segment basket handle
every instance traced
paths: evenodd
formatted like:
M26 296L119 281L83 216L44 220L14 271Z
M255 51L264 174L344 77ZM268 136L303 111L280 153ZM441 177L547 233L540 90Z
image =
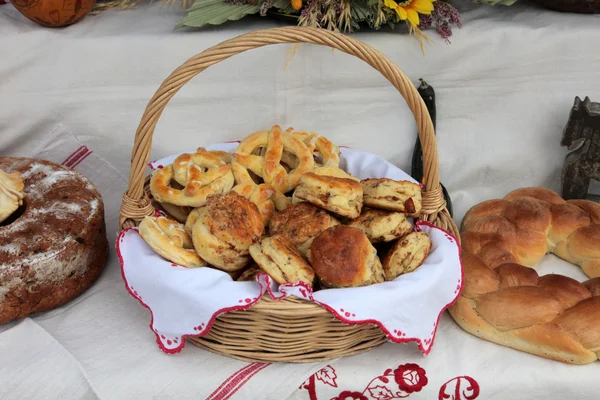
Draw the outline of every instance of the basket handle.
M218 44L189 59L174 71L161 85L149 101L136 132L132 155L128 189L124 195L120 212L120 226L123 228L137 225L147 215L152 215L154 211L149 199L144 190L144 174L151 150L152 138L156 125L166 105L179 89L195 76L212 65L248 50L274 44L295 43L307 43L328 46L361 59L380 72L402 95L415 118L423 151L424 173L423 208L420 219L428 221L455 234L458 239L458 229L447 211L440 183L437 147L432 121L424 103L414 86L401 70L381 53L370 46L349 36L322 29L303 27L285 27L253 31Z

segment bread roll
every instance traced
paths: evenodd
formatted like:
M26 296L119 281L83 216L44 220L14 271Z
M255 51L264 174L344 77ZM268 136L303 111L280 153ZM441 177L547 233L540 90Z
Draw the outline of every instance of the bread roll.
M236 192L232 191L226 194L208 196L206 205L199 210L200 214L192 228L193 244L200 257L216 268L230 272L238 271L248 264L250 259L249 247L260 239L264 229L262 217L256 205Z
M369 178L361 181L364 193L364 205L369 207L382 209L401 212L413 217L419 216L422 205L421 187L415 183L407 181L397 181L387 178Z
M326 211L306 202L300 202L289 207L283 211L275 214L272 218L269 225L269 230L271 235L280 235L290 240L298 249L304 255L306 255L314 238L324 230L340 224L340 222Z
M365 232L371 243L387 242L392 241L406 235L412 231L412 224L406 218L404 214L397 212L392 212L368 208L363 208L361 215L356 219L352 220L348 225L359 229Z
M336 288L342 288L366 286L384 281L383 269L375 248L369 241L365 233L359 229L343 225L338 225L324 231L316 237L311 245L309 256L310 262L323 287Z
M261 270L268 274L277 284L304 282L312 286L315 274L311 266L307 264L302 255L297 249L292 242L280 235L262 238L259 243L252 245L249 250L252 257Z
M422 265L431 250L432 244L428 234L424 232L412 232L398 240L387 253L383 260L383 268L386 280L391 281L403 274L412 272Z
M363 204L363 191L360 183L353 179L321 175L311 172L302 175L300 182L293 194L292 201L294 203L305 201L336 214L353 219L359 217Z

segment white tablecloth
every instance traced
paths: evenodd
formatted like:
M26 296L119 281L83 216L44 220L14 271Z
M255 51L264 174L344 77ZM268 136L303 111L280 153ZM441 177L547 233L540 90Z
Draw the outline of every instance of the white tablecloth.
M171 356L161 353L148 326L150 314L125 292L114 250L102 279L80 298L57 310L0 327L0 399L184 399L211 398L258 399L309 398L310 389L297 388L314 373L331 364L311 379L317 398L333 398L343 391L372 393L365 389L389 369L416 362L427 371L428 384L412 398L437 398L440 393L454 393L457 383L470 388L461 398L478 391L480 399L550 398L589 398L599 390L600 365L570 366L532 356L480 340L462 331L447 315L443 315L432 354L423 358L415 345L387 344L371 352L329 363L256 367L211 354L189 345L179 354ZM415 81L422 76L436 89L441 177L453 197L457 222L472 205L522 186L541 185L560 191L560 174L566 150L558 145L575 95L600 101L600 19L595 16L561 14L525 5L491 8L465 4L463 11L464 28L456 31L449 46L432 33L435 42L423 57L414 38L392 32L365 32L355 35L384 53ZM69 128L77 139L114 166L115 187L125 188L119 173L127 177L134 132L147 103L164 78L188 58L210 46L249 30L279 25L271 20L253 20L195 31L172 31L184 13L155 5L122 12L108 11L65 29L44 29L25 19L10 5L0 5L0 155L29 156L36 147L51 148L52 144L39 142L60 123ZM338 143L376 153L408 171L416 125L402 99L378 73L360 61L326 48L303 45L285 70L290 46L282 45L251 51L214 66L189 83L170 103L157 126L152 159L210 143L231 140L275 124L316 131ZM580 272L550 256L543 263L542 272L559 271L581 278ZM118 193L108 201L112 209L107 212L111 241L117 232Z

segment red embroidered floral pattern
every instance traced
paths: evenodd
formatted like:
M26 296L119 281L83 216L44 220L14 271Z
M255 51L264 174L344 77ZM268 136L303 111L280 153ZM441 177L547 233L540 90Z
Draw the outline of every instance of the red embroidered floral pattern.
M452 379L445 383L440 389L438 396L438 400L450 399L453 400L474 400L479 396L480 392L479 384L472 377L466 376L460 376ZM464 390L460 389L465 386Z
M383 374L372 379L367 386L362 392L347 390L342 391L338 396L329 400L388 400L399 399L409 397L412 393L420 391L428 382L425 370L416 364L403 364L394 370L390 369L386 370ZM336 379L337 375L334 368L328 365L313 375L300 386L300 389L307 389L310 400L317 400L316 387L316 379L332 387L337 387Z
M326 384L333 387L337 387L337 383L336 382L337 376L334 368L329 365L327 365L327 366L318 371L315 375L317 379Z
M408 393L419 392L428 382L425 370L416 364L404 364L394 370L394 378L400 390Z
M363 391L344 390L330 400L390 400L407 398L412 394L420 391L428 384L428 380L425 369L413 363L399 365L395 370L388 369L383 374L372 379ZM480 393L479 384L470 376L458 376L446 382L439 390L438 400L473 400L478 398ZM337 387L337 374L333 366L327 365L304 382L299 389L307 389L310 400L318 400L316 385L317 381L321 381L322 383L331 387Z
M331 400L370 400L360 392L350 391L345 391L333 399Z
M328 365L315 373L301 385L299 389L306 389L308 392L310 400L317 400L316 389L316 382L315 377L322 382L327 385L338 388L336 383L337 375L334 368Z
M336 397L330 400L370 400L360 392L347 391L343 391L341 394Z

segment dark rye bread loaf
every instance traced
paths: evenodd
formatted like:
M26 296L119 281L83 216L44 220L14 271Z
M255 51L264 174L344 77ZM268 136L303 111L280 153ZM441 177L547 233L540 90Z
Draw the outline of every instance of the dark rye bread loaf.
M90 180L71 169L46 161L23 158L0 158L0 169L7 173L20 172L24 182L24 205L0 225L0 324L37 312L46 311L66 303L87 289L101 273L107 260L108 250L104 216L104 207L100 194Z

